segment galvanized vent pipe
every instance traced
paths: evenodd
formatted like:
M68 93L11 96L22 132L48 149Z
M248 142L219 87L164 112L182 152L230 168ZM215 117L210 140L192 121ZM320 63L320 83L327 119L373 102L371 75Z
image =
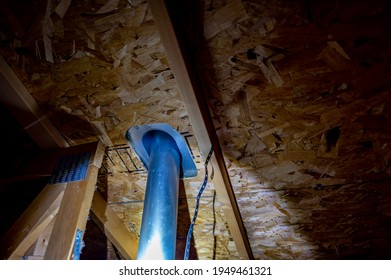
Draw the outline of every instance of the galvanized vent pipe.
M150 124L152 125L136 126L131 128L126 132L126 137L148 170L148 176L144 204L137 259L152 259L156 260L161 259L175 259L176 237L178 199L179 179L182 177L192 177L197 175L197 170L191 155L184 140L180 134L170 126L166 124Z

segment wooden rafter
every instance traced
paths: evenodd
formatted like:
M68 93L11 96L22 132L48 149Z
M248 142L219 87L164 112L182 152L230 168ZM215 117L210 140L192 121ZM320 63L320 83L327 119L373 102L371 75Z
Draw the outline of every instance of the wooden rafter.
M175 77L183 100L190 119L191 124L198 142L202 154L205 159L212 145L214 149L214 153L211 160L214 170L214 174L213 183L220 201L222 202L225 216L230 230L240 256L243 259L253 259L252 251L246 234L245 229L235 197L218 140L209 111L205 101L199 92L199 88L196 81L193 69L188 66L185 55L182 51L164 0L149 1L150 7L160 34L162 43L165 48L171 68Z
M36 242L30 248L26 253L24 257L24 259L30 260L32 259L43 260L51 235L53 228L55 220L55 218L54 218L40 235Z

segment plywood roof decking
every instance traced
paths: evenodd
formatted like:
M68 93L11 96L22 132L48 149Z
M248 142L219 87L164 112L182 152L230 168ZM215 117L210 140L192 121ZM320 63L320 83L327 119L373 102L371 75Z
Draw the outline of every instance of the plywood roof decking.
M190 21L183 24L188 32L184 38L199 39L200 34L194 33L204 24L204 42L196 41L188 55L193 59L205 89L237 199L255 257L259 259L391 258L391 206L390 171L391 144L390 121L390 71L387 66L390 56L390 11L386 1L338 1L339 5L331 1L271 1L206 0L200 16L194 10L180 12ZM53 16L54 36L52 41L54 64L46 63L41 31L39 17L29 20L26 13L10 31L2 30L2 47L0 51L69 142L75 144L92 141L97 137L110 146L114 160L106 159L107 173L100 179L106 182L109 201L131 231L138 235L146 174L142 172L125 172L123 162L115 155L114 146L126 144L123 132L131 125L166 121L182 132L193 133L152 18L145 1L118 1L118 9L99 15L95 14L108 1L73 1L63 19ZM195 234L197 252L200 259L215 258L238 258L211 185L205 194ZM186 195L181 194L180 202L186 201L191 212L202 176L202 165L195 139L189 137L201 174L195 180L185 182ZM20 35L21 30L27 30L28 22L32 22L29 35ZM10 6L15 15L25 10ZM15 24L15 17L2 18ZM45 15L45 7L41 7L41 16ZM211 215L214 204L216 215Z
M261 259L364 258L390 258L390 170L389 165L390 151L390 72L387 66L390 52L389 10L384 1L374 3L370 1L345 1L339 5L331 1L297 1L290 3L283 1L233 1L207 1L205 5L205 60L198 64L202 79L209 81L208 90L213 96L209 103L226 157L228 167L255 256Z

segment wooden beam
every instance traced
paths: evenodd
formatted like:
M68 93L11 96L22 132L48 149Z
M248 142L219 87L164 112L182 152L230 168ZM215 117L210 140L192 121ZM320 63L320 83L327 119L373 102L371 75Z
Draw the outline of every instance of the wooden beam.
M101 142L96 142L96 151L90 159L90 163L88 169L86 179L82 181L70 182L67 185L53 229L52 234L45 255L44 259L57 260L65 260L73 258L72 252L74 245L77 230L81 230L84 235L84 233L91 205L97 179L98 171L102 162L105 148Z
M97 191L94 194L91 210L93 211L91 216L95 222L105 234L110 241L117 249L120 253L125 259L136 259L137 255L138 243L138 238L131 234L124 224L122 220L118 216L111 208L104 199Z
M191 124L202 154L205 159L212 145L215 151L211 159L214 170L214 176L213 183L220 201L222 202L225 216L232 236L241 259L254 259L251 248L246 234L245 229L235 197L220 147L219 143L206 101L200 93L200 87L198 84L194 69L191 68L182 50L176 34L164 0L150 0L149 3L155 22L160 34L161 40L165 49L180 92L190 119Z
M43 260L51 235L53 228L55 220L55 217L40 235L37 240L33 245L27 252L23 258L23 259L28 260L34 259L35 260Z
M60 147L68 147L68 144L41 109L30 93L8 65L4 59L0 56L0 87L2 91L0 95L0 101L5 105L24 128L42 149L50 149Z
M44 259L55 260L67 260L73 258L72 253L76 235L78 229L84 232L95 186L95 181L93 178L97 176L98 168L93 166L89 168L86 180L79 182L68 183L59 211L57 215L53 230L52 235L47 248Z
M32 246L39 236L45 229L58 212L62 197L63 197L66 184L57 184L53 185L47 185L30 205L6 234L2 240L0 248L4 248L0 255L5 259L21 259L29 248Z

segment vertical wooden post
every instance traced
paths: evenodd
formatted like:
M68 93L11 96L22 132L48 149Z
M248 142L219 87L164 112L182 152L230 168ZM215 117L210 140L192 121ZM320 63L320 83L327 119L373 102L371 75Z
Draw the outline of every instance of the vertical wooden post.
M44 259L54 259L58 260L73 259L72 252L75 240L77 229L81 230L84 234L88 216L90 209L97 179L98 171L103 159L104 151L104 145L100 142L94 143L95 149L90 159L90 162L85 180L68 183L61 204L53 229L52 234L46 252Z

